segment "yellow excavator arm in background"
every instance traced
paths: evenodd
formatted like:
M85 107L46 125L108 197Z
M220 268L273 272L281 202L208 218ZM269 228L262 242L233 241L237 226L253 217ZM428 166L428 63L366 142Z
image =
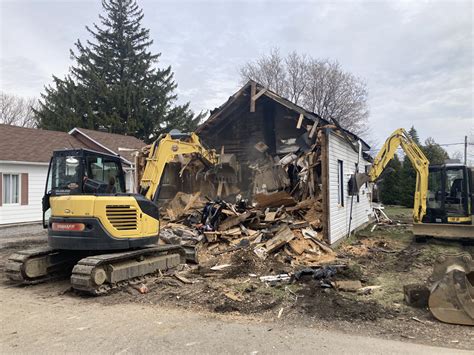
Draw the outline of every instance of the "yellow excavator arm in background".
M197 154L204 163L208 165L213 166L218 163L218 158L214 150L206 150L202 145L198 136L194 133L187 135L181 134L181 137L175 138L170 134L163 135L154 142L151 147L147 159L147 163L140 181L140 192L148 199L153 201L158 190L166 166L169 162L173 161L176 156L184 154Z
M415 223L420 223L426 213L426 203L428 187L429 161L418 146L403 128L399 128L392 133L385 142L383 146L376 156L368 174L370 181L375 182L383 172L389 162L395 155L398 147L402 148L406 155L410 160L416 172L416 186L414 198L413 218Z

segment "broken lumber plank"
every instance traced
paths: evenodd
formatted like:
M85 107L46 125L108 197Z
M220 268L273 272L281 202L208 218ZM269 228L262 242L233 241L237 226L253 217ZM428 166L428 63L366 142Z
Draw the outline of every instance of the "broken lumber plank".
M234 301L239 302L241 302L245 299L242 296L234 292L231 291L224 294L227 298L228 298Z
M201 193L199 190L198 192L197 192L191 196L183 211L183 213L187 212L189 209L193 208L194 205L199 198Z
M268 194L264 193L257 194L253 197L257 203L258 208L274 207L287 206L292 206L296 204L295 199L289 194L285 191L280 191Z
M208 243L217 242L221 234L220 232L204 232L204 234Z
M257 87L255 82L252 82L251 85L250 105L250 112L255 112L255 102L256 102L253 98L256 94Z
M299 129L301 128L303 122L304 116L302 113L300 113L297 124L296 128Z
M175 272L174 277L185 284L193 284L193 281L190 280L182 275L178 274L180 273L176 273Z
M294 230L295 229L300 229L309 227L309 223L306 221L296 221L291 224L290 225L290 229Z
M299 255L303 254L307 248L308 247L308 243L303 239L299 238L298 239L294 239L289 242L288 244L292 251Z
M251 216L252 212L246 212L236 216L232 216L227 218L222 222L220 224L218 228L219 231L224 231L239 224Z
M319 240L316 238L317 232L316 232L309 228L306 228L302 230L302 232L304 237L308 238L318 245L322 250L328 253L334 253L334 251L327 245L323 242Z
M265 248L267 252L267 253L271 253L282 247L284 245L291 241L295 236L295 235L288 226L289 225L284 225L277 233L274 237L265 243Z
M317 125L317 123L315 122L312 127L310 132L309 133L308 137L311 138L313 137L316 131Z
M339 280L341 281L336 281L332 282L332 285L337 289L343 291L355 292L363 287L360 280Z
M269 212L265 214L265 218L264 221L267 222L271 222L275 221L276 217L278 212Z
M169 219L172 221L176 220L177 218L173 210L168 208L167 210L166 208L166 214L167 214Z

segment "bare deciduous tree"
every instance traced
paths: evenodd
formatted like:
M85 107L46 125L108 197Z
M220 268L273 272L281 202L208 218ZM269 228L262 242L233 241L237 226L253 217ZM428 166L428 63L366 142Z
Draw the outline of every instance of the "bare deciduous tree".
M264 55L255 61L245 64L240 70L242 81L245 82L250 79L254 80L280 95L312 112L316 113L326 120L335 119L344 127L358 134L365 132L367 128L367 120L369 114L367 100L368 94L366 85L362 80L343 70L337 61L323 60L313 58L293 52L283 59L277 49L273 49L269 55Z
M0 92L0 123L25 127L29 127L31 128L36 127L36 121L33 109L37 106L37 100L34 98L24 98L3 92Z

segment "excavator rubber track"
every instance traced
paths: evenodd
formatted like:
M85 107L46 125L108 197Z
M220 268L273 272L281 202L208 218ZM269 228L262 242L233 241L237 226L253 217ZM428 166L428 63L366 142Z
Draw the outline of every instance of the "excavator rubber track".
M18 251L9 256L5 265L5 274L9 280L21 284L35 284L45 282L49 280L65 276L69 273L76 262L81 259L84 255L80 255L72 252L53 249L49 247L36 248Z
M75 290L92 295L102 295L107 293L113 289L127 283L158 271L164 271L177 266L182 263L185 263L185 250L179 246L175 245L166 245L164 246L152 246L141 249L121 252L90 256L82 259L74 266L71 277L71 285Z
M474 326L474 262L468 253L457 253L459 254L444 255L439 258L437 263L434 268L432 276L433 284L428 302L431 313L439 320L446 323L466 325Z

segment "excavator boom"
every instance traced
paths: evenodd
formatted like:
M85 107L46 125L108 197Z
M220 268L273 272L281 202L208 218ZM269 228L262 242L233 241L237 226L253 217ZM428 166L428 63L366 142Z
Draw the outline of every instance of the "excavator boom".
M404 129L401 128L394 131L388 138L375 158L372 166L368 173L371 182L375 182L380 176L390 161L395 155L398 148L401 147L411 162L417 173L415 194L414 199L413 218L415 223L421 222L426 212L426 202L428 187L429 161L418 146Z
M214 150L206 150L202 145L198 136L194 133L190 134L177 134L180 136L174 136L170 134L163 135L151 145L148 155L144 172L140 180L140 193L148 199L152 201L156 201L157 196L166 165L170 162L174 160L176 156L186 154L196 154L207 166L215 166L218 162L218 158Z

